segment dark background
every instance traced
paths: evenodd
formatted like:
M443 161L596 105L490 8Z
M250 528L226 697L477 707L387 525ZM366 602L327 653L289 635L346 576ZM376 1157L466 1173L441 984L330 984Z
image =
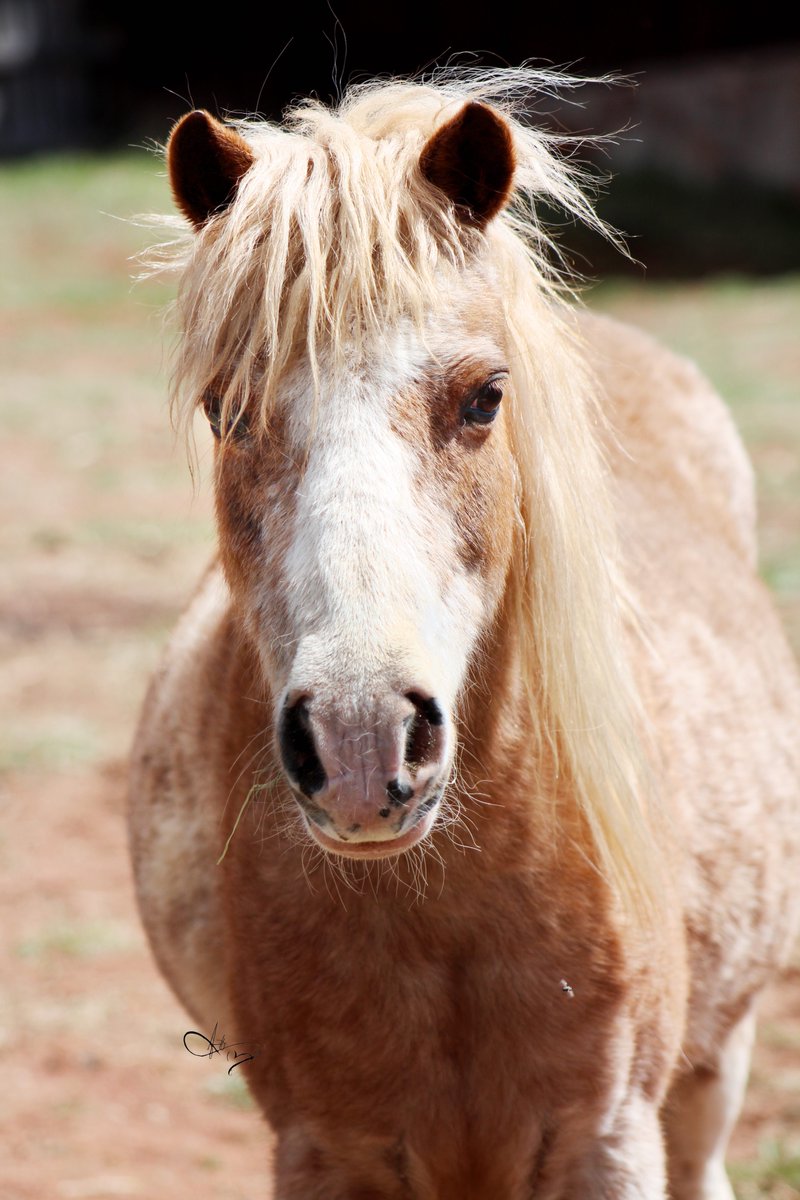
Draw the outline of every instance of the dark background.
M488 65L518 64L526 60L591 75L610 71L631 76L637 87L594 88L581 108L553 106L543 119L571 131L603 133L626 130L619 144L594 157L598 171L617 177L600 202L601 213L618 226L638 234L633 250L652 272L682 275L723 269L772 272L800 268L800 14L754 13L736 22L730 4L517 5L514 9L472 1L387 4L357 0L303 0L278 6L242 4L215 7L212 18L200 17L191 5L148 0L132 5L96 0L0 0L0 156L11 158L56 150L101 149L164 142L173 121L190 107L205 107L218 114L261 114L275 119L293 98L311 93L329 101L349 81L375 75L416 73L453 60ZM567 230L567 239L591 271L619 267L599 243Z
M731 3L686 4L622 3L592 6L520 4L513 8L467 0L405 0L400 5L360 0L289 0L281 6L241 3L215 6L212 18L199 17L193 6L168 0L110 4L105 0L0 0L0 141L5 151L107 143L144 134L157 137L191 104L222 112L254 112L276 117L293 96L311 94L330 99L344 80L365 75L413 73L456 54L473 51L482 62L514 65L526 60L574 68L581 73L640 72L658 63L800 43L800 15L795 11L757 13L746 21L733 20ZM29 113L27 144L23 133L25 110Z

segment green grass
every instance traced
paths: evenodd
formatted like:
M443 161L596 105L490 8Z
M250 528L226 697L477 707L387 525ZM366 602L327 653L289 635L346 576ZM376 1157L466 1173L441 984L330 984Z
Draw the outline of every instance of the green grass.
M69 157L37 160L4 166L0 175L0 250L4 267L0 280L0 309L19 314L53 307L77 324L108 309L131 302L133 293L128 271L117 271L117 265L141 249L145 238L130 219L145 213L162 210L168 204L168 189L159 160L142 152L104 157Z
M161 315L173 292L162 283L132 283L134 257L154 236L129 220L137 214L170 209L169 191L159 160L143 152L101 158L57 158L0 167L0 327L4 335L0 414L5 450L0 482L0 522L5 540L0 605L0 771L76 769L126 753L156 647L186 599L214 545L208 496L195 498L183 448L176 444L167 413L168 351ZM159 598L159 636L144 604L139 622L102 624L104 613L116 604L123 613L130 595ZM43 592L45 617L21 638L17 613L36 610L36 594ZM97 633L80 614L84 599L101 623Z
M108 921L85 921L64 919L47 926L16 945L16 952L21 958L48 963L53 957L90 958L127 951L133 943L129 927Z
M103 757L103 740L99 730L88 721L70 714L52 712L43 715L33 722L17 722L12 717L7 719L0 734L0 773L23 770L64 771L90 764Z
M731 1167L729 1172L738 1200L797 1200L800 1196L800 1141L788 1142L781 1140L764 1142L760 1148L758 1158L750 1163Z
M254 1109L254 1102L245 1082L244 1075L239 1071L234 1070L233 1074L227 1075L229 1064L224 1053L214 1057L209 1061L220 1073L204 1083L204 1091L218 1103L227 1108L232 1108L245 1111L250 1111Z

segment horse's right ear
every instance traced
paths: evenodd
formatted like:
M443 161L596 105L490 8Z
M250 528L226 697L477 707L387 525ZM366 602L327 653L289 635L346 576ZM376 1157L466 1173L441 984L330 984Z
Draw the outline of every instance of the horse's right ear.
M254 157L251 147L239 133L219 122L204 110L196 110L184 116L173 128L167 146L168 172L176 204L195 227L200 228L216 213L223 211L233 200L238 183L252 164Z

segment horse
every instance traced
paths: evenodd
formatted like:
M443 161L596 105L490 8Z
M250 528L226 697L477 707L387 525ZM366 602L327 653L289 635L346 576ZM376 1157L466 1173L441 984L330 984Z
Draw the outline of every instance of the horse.
M788 956L798 921L800 683L771 602L757 576L753 474L726 408L696 368L640 332L583 310L539 211L545 202L600 227L571 158L529 119L534 90L553 81L521 68L419 81L372 81L349 90L334 107L304 100L277 122L223 122L198 109L176 123L166 149L179 226L159 262L180 275L173 406L185 427L202 408L213 435L218 553L175 632L145 703L131 765L130 841L140 909L158 965L201 1031L222 1031L275 1138L271 1162L276 1200L731 1200L724 1154L745 1090L758 996Z

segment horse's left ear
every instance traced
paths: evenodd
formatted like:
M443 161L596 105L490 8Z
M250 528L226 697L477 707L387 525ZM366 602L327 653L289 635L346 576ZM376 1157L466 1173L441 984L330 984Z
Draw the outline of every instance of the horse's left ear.
M200 228L212 216L228 207L234 197L237 185L254 160L252 149L244 138L233 129L222 124L204 110L196 110L185 115L172 130L167 146L167 160L169 176L176 203L196 228Z
M506 205L511 192L516 159L511 131L500 115L484 104L471 101L431 136L423 149L420 159L420 168L425 178L447 196L467 223L481 229Z

